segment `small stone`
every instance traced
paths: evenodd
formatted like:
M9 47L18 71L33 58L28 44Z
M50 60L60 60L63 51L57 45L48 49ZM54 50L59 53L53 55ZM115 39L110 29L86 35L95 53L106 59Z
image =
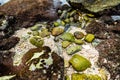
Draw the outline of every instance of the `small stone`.
M95 36L92 34L87 34L85 38L86 41L90 43L91 42L94 40Z
M67 41L63 41L62 44L63 49L64 48L68 47L71 43L72 42Z
M57 36L63 33L64 31L65 30L59 27L54 27L52 31L52 35L55 36Z
M68 55L71 55L81 50L81 46L72 46L68 48L66 52L67 52Z
M30 43L37 47L43 47L41 46L45 43L44 42L42 38L38 36L35 36L30 38Z
M75 43L80 45L84 43L81 39L75 39Z
M91 65L90 61L83 57L77 54L73 55L69 62L70 62L71 65L72 63L73 68L77 71L83 71L90 67Z
M73 34L67 32L65 33L61 36L62 41L63 40L73 42L75 39Z
M75 38L80 39L81 39L85 36L84 35L82 32L78 31L74 32L74 34Z

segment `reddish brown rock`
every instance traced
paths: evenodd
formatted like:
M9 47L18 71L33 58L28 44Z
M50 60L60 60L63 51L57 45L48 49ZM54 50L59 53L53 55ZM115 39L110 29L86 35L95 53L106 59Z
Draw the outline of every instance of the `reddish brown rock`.
M0 50L0 76L12 75L16 75L15 77L10 80L63 80L64 78L64 62L63 58L60 57L57 53L51 52L51 49L49 47L45 46L40 48L35 48L31 49L23 56L21 64L18 66L13 66L13 61L12 57L14 56L13 52L6 51L2 51L2 53ZM44 54L43 54L37 58L30 60L37 51L38 53L38 54L42 52L44 52ZM41 63L37 66L41 66L41 68L37 68L36 66L35 70L30 70L30 68L31 64L38 65L36 64ZM52 64L47 65L49 64L45 61L45 59L50 60L52 60L48 62Z
M6 39L0 40L0 50L8 50L15 46L19 41L20 39L17 37L11 37Z
M89 33L90 33L94 34L96 38L104 39L108 37L107 36L105 33L107 33L107 27L106 29L105 24L94 21L92 21L86 28L86 32Z
M52 0L11 0L11 1L1 6L0 7L0 13L2 13L9 16L14 16L16 19L17 20L16 25L17 26L27 27L32 25L36 22L39 21L48 20L46 21L50 20L54 20L57 19L56 8L58 6L54 6L54 4Z
M98 65L102 67L104 67L109 71L111 76L110 79L111 80L119 80L120 78L120 38L114 38L112 39L108 39L104 41L103 41L98 45L97 45L96 49L98 50L100 54L99 53Z

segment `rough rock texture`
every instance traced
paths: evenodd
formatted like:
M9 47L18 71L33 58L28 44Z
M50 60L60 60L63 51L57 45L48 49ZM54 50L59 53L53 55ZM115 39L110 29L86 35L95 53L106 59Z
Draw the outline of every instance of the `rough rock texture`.
M8 72L12 70L9 70L13 68L14 67L11 67L13 63L12 58L14 55L14 53L10 51L0 51L0 76L10 73Z
M96 48L99 52L100 54L99 53L100 57L99 55L98 65L102 67L104 67L109 71L111 76L110 79L111 80L119 80L120 78L120 38L112 38L114 39L109 39L101 42Z
M64 76L64 60L59 56L55 53L50 51L52 50L49 47L45 46L46 47L38 48L31 49L23 56L21 64L18 66L13 66L13 64L11 63L13 63L11 54L6 56L7 57L3 57L9 52L4 52L3 54L3 51L1 55L0 53L0 76L11 75L9 74L13 75L17 75L15 77L10 80L63 80ZM37 68L34 70L33 71L29 69L31 64L37 65L37 63L42 63L37 66L42 66L41 68ZM43 54L37 58L36 58L32 60L29 60L33 57L34 53L39 52L43 52L44 50L44 54ZM53 59L53 60L52 64L48 65L45 65L48 63L44 63L46 62L42 59L47 59L51 57ZM50 55L49 53L52 53L51 56ZM51 63L51 61L48 62ZM40 54L42 53L37 53Z
M102 24L98 22L94 21L90 23L86 28L86 32L89 33L95 34L95 37L98 38L107 38L107 35L105 34L107 31L107 27L106 29L105 24Z
M103 39L113 38L116 37L116 33L115 35L112 31L111 33L111 29L110 31L106 26L106 24L94 21L92 21L88 26L87 25L85 29L87 33L91 33L95 35L96 38Z
M120 21L116 21L116 25L115 23L112 27L108 28L115 33L118 33L120 36Z
M102 11L106 9L108 9L119 4L120 4L120 0L66 0L71 4L72 4L73 7L74 5L76 6L78 8L82 6L81 5L86 9L92 12L96 12L94 13ZM79 5L77 6L74 4L77 4Z
M8 50L15 46L19 41L20 39L17 37L9 37L11 38L4 39L0 41L0 50Z
M11 0L11 1L1 6L0 7L0 13L5 14L3 15L14 16L16 19L17 20L15 25L19 27L28 27L34 24L34 22L48 20L46 21L53 20L57 19L56 8L58 8L58 6L54 5L54 4L53 0Z

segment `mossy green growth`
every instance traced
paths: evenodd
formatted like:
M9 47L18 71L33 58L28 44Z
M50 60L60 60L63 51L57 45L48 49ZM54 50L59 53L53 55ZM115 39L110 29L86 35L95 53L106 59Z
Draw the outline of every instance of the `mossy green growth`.
M63 49L64 48L68 47L71 43L72 42L67 41L63 41L62 44Z
M102 80L100 76L98 75L89 74L85 74L81 73L83 74L77 73L73 73L71 76L71 80Z
M68 19L67 17L64 21L64 22L69 23L70 21L69 17Z
M74 55L73 55L69 62L70 62L71 65L72 63L73 68L77 71L83 71L90 67L91 67L91 65L90 61L83 57L77 54L76 54Z
M68 60L64 60L64 66L65 68L70 66L69 61Z
M37 24L33 26L30 28L32 31L40 30L38 29L42 26L39 24Z
M70 78L67 74L65 77L65 80L70 80Z
M32 34L34 36L39 36L39 32L37 31L33 31Z
M86 80L85 77L86 79L86 75L85 74L73 73L71 76L71 80Z
M72 47L68 48L66 52L68 52L66 53L70 55L75 53L81 50L81 46L70 46Z
M95 37L94 34L87 34L85 38L85 41L89 42L89 43L93 41Z
M100 76L96 75L88 74L85 76L87 76L86 79L89 80L102 80Z
M65 33L61 36L61 38L62 40L67 41L73 42L75 39L73 34L67 32Z
M75 43L80 45L84 43L81 39L75 39L74 43L75 41Z
M43 43L44 45L44 40L40 37L38 36L35 36L31 37L29 41L30 41L31 44L37 47L42 47Z
M57 36L63 33L64 31L62 28L58 27L54 27L51 33L52 33L53 36Z
M40 36L43 38L49 36L50 36L50 31L49 33L48 29L44 28L42 30L41 28Z
M63 26L65 26L65 22L63 21L62 21L59 23Z
M55 22L53 23L55 27L59 26L61 24L59 22Z

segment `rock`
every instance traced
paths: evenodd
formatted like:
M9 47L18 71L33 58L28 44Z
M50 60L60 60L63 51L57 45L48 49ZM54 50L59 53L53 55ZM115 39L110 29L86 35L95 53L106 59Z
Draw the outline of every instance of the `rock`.
M99 44L98 45L96 48L99 52L100 54L99 53L98 65L102 67L104 67L109 71L110 75L111 75L110 80L119 80L120 78L120 60L119 56L120 58L119 52L120 54L120 45L119 41L120 43L120 38L114 38L112 39L108 39L104 41L103 41Z
M51 80L63 80L64 78L64 62L63 58L62 58L58 55L56 54L58 53L51 52L51 49L49 47L45 46L40 48L35 48L31 49L23 56L21 64L19 66L15 66L12 64L13 62L13 60L11 60L13 56L5 57L4 56L2 57L0 53L0 76L11 75L16 75L15 77L10 80L48 80L46 79ZM7 59L10 63L8 63L8 66L6 61ZM35 54L40 54L38 55L37 56L37 57L34 56Z
M63 33L65 31L63 29L58 27L54 27L52 31L52 35L55 36L57 36Z
M8 50L15 46L19 41L20 39L17 37L9 37L11 38L4 39L0 41L0 50Z
M106 29L105 24L94 21L92 21L86 28L86 32L89 33L94 34L96 38L103 38L101 39L107 38L107 34L104 33L107 33L107 27Z
M4 76L9 74L10 69L14 67L11 67L13 64L12 60L14 59L12 59L14 55L14 52L8 51L0 51L0 76Z
M116 37L116 33L115 35L109 28L107 28L105 23L93 21L87 26L86 27L85 29L87 33L89 33L94 34L96 38L102 39L115 38Z
M80 8L78 9L82 8L80 9L84 8L89 11L92 12L96 13L97 12L104 11L102 10L108 9L114 6L116 6L120 4L120 0L67 0L70 4L72 6L76 8Z
M18 0L20 1L16 0L12 0L7 3L1 6L0 7L0 13L2 13L6 15L10 16L10 15L15 17L16 19L17 20L15 25L21 27L27 27L32 26L35 22L40 21L45 21L43 20L49 21L57 19L56 7L57 9L58 7L58 6L54 4L58 2L57 1L49 0Z
M116 24L109 28L111 31L120 35L120 20L116 22Z

